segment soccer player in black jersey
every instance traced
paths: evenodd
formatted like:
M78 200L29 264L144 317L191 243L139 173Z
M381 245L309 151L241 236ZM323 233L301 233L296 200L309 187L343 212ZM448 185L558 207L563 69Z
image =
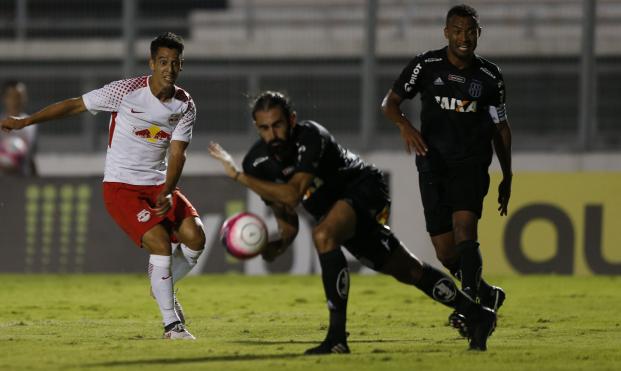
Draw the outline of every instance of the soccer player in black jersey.
M407 250L386 224L391 203L383 173L373 166L364 162L360 157L339 145L325 128L313 121L298 122L288 97L281 93L268 91L260 94L253 104L252 115L260 138L251 148L243 160L243 170L239 169L229 154L216 143L209 144L209 153L222 163L227 175L255 192L272 208L279 227L280 239L270 242L262 256L270 262L283 252L292 242L298 233L298 217L294 208L300 203L316 220L312 235L322 269L322 278L331 321L326 338L320 345L307 350L306 354L348 353L346 326L346 313L349 285L348 267L341 246L346 248L365 265L375 270L392 276L401 282L415 286L435 300L456 310L472 334L470 344L470 349L485 350L487 338L495 326L495 313L475 302L457 288L452 279L442 272L422 262Z
M382 102L382 109L387 118L398 125L408 153L415 152L419 176L419 184L427 227L438 258L451 273L461 280L463 291L486 306L497 311L504 301L505 294L501 288L490 285L481 278L482 261L477 240L477 224L482 212L483 200L488 191L489 183L488 168L492 159L492 141L503 173L498 190L499 215L507 215L512 180L511 159L511 133L505 109L505 87L499 67L474 53L481 30L476 10L466 5L458 5L448 11L444 33L449 46L418 55L405 67ZM402 100L414 98L418 93L422 97L420 132L400 110Z

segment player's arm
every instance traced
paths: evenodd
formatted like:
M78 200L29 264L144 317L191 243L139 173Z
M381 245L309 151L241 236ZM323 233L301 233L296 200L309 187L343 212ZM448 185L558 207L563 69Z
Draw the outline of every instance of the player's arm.
M275 203L271 203L270 206L273 212L278 225L279 237L277 240L270 241L265 249L261 254L264 260L271 262L278 256L285 252L288 247L293 242L297 235L299 227L299 223L298 216L294 209L283 204Z
M400 108L403 98L391 89L387 93L382 102L381 108L384 115L399 128L401 136L405 144L406 150L408 154L413 151L418 155L422 156L426 155L428 148L419 130L415 128Z
M312 174L305 172L296 172L288 182L282 184L263 180L242 172L235 163L231 156L217 143L211 143L208 148L210 154L215 158L221 162L227 175L252 190L264 199L270 202L280 203L292 208L296 207L309 187L314 177Z
M0 126L5 130L14 130L21 129L27 126L47 121L64 118L70 116L83 112L87 110L82 97L78 97L68 99L52 104L29 116L21 119L18 118L8 117L0 121Z
M493 139L494 148L502 170L503 178L499 186L498 195L498 201L499 205L498 209L501 215L507 215L509 199L511 194L512 172L511 149L511 139L512 141L511 129L508 120L505 119L497 124L497 127Z
M169 148L168 165L164 187L158 196L155 211L158 216L164 215L172 206L172 194L176 187L182 172L186 159L186 150L189 143L184 141L176 140L172 140Z
M511 193L512 176L511 151L511 130L508 119L506 107L506 90L502 75L498 69L498 79L496 83L497 89L495 99L489 107L489 113L492 120L496 125L496 130L493 137L493 145L503 173L503 178L499 185L498 192L498 210L501 215L507 215L509 201Z

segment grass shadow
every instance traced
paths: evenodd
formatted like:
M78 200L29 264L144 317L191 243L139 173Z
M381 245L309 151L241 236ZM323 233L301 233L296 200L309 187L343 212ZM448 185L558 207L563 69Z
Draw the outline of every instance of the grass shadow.
M285 359L289 359L301 357L305 357L305 355L300 353L287 353L283 354L270 354L260 355L256 354L234 355L220 355L200 357L178 358L139 359L135 360L117 361L107 362L85 365L87 367L111 367L134 366L141 366L168 364L166 365L175 364L204 363L215 362L246 361L276 360Z

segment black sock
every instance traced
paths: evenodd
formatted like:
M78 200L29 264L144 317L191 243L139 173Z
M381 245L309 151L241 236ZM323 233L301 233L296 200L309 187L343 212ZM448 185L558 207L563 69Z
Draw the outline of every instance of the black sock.
M466 240L468 241L463 241L457 245L457 250L459 251L461 259L461 277L462 289L474 298L478 295L479 284L481 279L482 265L482 258L479 249L479 244L473 240Z
M452 263L448 264L443 264L457 280L461 281L461 264L460 259L458 259Z
M457 287L452 279L447 275L441 271L423 262L423 272L420 280L414 284L415 286L436 301L449 307L456 309L458 312L470 317L477 317L481 307L461 292Z
M461 264L460 259L452 263L444 265L457 280L461 281ZM490 285L481 277L479 285L479 296L483 296L491 292L492 286Z
M328 332L328 337L337 340L346 340L346 315L349 285L349 273L346 260L344 255L340 248L319 255L320 264L322 269L322 279L330 316L330 324Z

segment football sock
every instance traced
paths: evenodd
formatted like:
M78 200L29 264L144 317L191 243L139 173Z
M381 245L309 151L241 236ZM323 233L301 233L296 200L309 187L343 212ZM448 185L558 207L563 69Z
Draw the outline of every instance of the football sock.
M204 249L196 251L191 249L184 244L180 244L174 252L172 256L172 273L173 285L177 283L181 279L186 276L197 263L197 261Z
M320 264L322 269L322 279L330 316L330 323L328 333L328 338L332 338L336 340L346 340L346 335L345 331L346 325L346 315L349 285L349 273L346 260L344 255L340 248L319 255Z
M475 299L478 293L479 283L481 279L482 267L482 258L479 249L479 244L473 240L461 241L457 246L457 250L460 252L461 270L461 279L462 289Z
M461 281L461 263L458 259L456 262L449 264L445 264L445 266L455 278ZM486 293L490 293L493 287L489 284L481 277L479 285L479 296L485 295Z
M430 265L423 263L423 272L419 281L414 285L435 301L455 309L459 312L467 316L476 317L480 311L480 306L473 301L461 291L457 287L451 277Z
M174 310L173 291L173 286L171 268L172 256L150 255L149 262L149 275L151 283L151 290L158 304L163 320L165 326L180 320Z

